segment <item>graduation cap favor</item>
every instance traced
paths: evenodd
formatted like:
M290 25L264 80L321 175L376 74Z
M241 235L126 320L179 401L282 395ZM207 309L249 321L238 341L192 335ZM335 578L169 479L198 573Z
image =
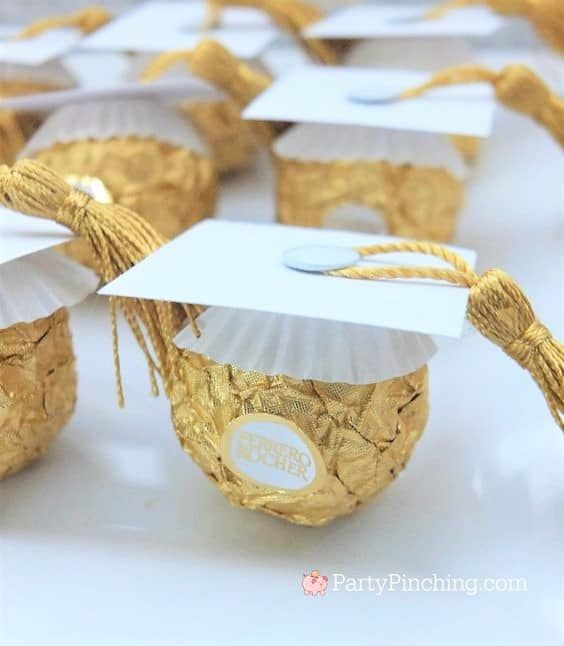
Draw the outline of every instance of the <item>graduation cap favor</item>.
M529 372L538 385L556 422L563 428L564 398L564 348L536 317L529 302L512 278L496 268L479 275L473 268L474 253L429 243L315 229L209 221L195 226L169 244L140 217L114 205L99 204L36 162L23 161L0 171L0 200L19 211L36 213L70 227L89 241L107 285L101 292L111 296L112 309L121 308L143 351L153 375L160 373L171 404L171 419L182 446L233 503L306 525L319 525L352 511L381 490L403 468L426 423L428 402L426 362L435 349L428 335L461 336L465 315L477 330ZM188 327L174 340L184 318ZM239 349L246 343L244 358Z

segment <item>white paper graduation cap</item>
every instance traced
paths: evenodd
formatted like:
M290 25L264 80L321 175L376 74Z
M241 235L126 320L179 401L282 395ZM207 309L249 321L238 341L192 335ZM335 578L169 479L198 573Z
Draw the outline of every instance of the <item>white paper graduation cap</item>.
M405 38L470 37L479 37L492 36L503 26L503 19L484 7L468 7L449 13L442 18L434 19L426 18L425 8L418 4L385 4L367 3L347 7L332 13L305 29L305 36L313 38L346 39Z
M365 126L398 130L486 137L490 134L495 106L490 89L479 86L460 87L437 90L414 100L404 101L399 100L399 94L407 88L418 85L426 80L427 74L411 70L378 70L309 66L289 73L276 81L247 107L243 114L247 119L286 122Z
M428 335L461 336L467 299L467 290L430 283L351 281L297 272L284 265L283 256L288 249L313 244L348 247L385 241L391 238L345 232L208 220L195 226L101 290L102 294L190 303L211 306L198 320L203 334L198 338L187 328L176 338L179 345L222 362L269 374L286 374L296 378L352 383L371 383L409 372L425 364L436 348ZM474 252L458 250L472 264L475 259ZM398 263L403 255L385 259ZM422 262L421 256L414 256L409 262ZM185 276L198 276L198 280L187 280Z
M258 57L277 37L278 31L261 12L243 8L236 8L226 11L218 28L205 29L207 11L205 2L177 2L157 1L145 3L126 13L82 42L81 47L87 50L150 52L156 53L168 50L193 49L203 37L214 38L239 58L250 59Z

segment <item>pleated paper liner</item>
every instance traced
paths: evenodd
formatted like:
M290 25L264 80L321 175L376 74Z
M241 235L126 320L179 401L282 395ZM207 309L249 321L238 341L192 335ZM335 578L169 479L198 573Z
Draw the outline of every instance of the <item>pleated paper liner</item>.
M341 382L353 385L369 384L394 378L413 372L427 363L437 350L431 338L425 335L317 319L252 311L214 307L208 309L197 318L201 336L197 338L189 325L174 339L177 346L208 357L217 363L234 365L243 370L263 373L272 377L282 374L295 379L306 380L310 379L328 382Z
M362 218L361 230L446 242L452 239L464 193L464 183L468 170L459 152L446 137L437 134L408 132L341 125L336 127L318 124L302 124L290 128L274 142L274 160L277 172L277 212L279 221L286 224L316 227L349 228L358 214L347 215L347 207L352 206L372 210L374 227L370 229L368 216Z
M174 111L157 101L142 99L96 101L65 106L53 113L22 151L21 157L34 157L99 199L103 194L106 201L114 201L135 211L147 218L159 231L168 237L174 237L199 220L213 214L217 196L217 179L214 165L207 147L194 128ZM93 266L89 248L83 240L73 240L63 248L69 256L89 266Z
M195 128L201 137L208 145L219 173L231 173L248 167L256 151L256 147L252 131L248 123L241 118L239 108L235 102L218 92L217 98L188 100L176 102L176 108L191 127ZM147 54L130 55L130 66L125 80L140 80L145 69L156 56ZM188 74L185 63L178 63L167 70L158 78L165 79L181 78Z
M57 61L51 61L42 65L34 66L0 62L0 110L2 98L38 93L70 88L75 85L75 80L63 64ZM11 111L0 111L0 118L0 163L12 163L21 149L37 129L43 120L43 115L39 113L15 113Z
M19 323L29 323L49 316L59 309L71 307L80 302L96 290L98 279L91 271L50 250L44 250L0 265L0 330Z
M0 265L0 479L16 472L42 455L57 436L72 414L76 398L76 376L71 336L68 320L68 308L76 304L95 291L98 281L94 274L50 250L45 250Z

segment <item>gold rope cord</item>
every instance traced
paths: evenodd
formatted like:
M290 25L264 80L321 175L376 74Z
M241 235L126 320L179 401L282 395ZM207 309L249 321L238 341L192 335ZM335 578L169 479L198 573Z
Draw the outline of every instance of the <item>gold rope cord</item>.
M231 99L208 101L184 101L178 106L181 114L191 122L210 147L217 169L221 173L227 173L239 170L247 167L255 150L253 134L251 126L241 118L239 106ZM160 77L171 67L179 63L185 64L189 70L190 51L180 50L157 55L149 64L142 73L141 79L146 82L150 82Z
M295 523L310 525L322 525L337 517L350 513L388 485L404 467L416 442L424 430L428 415L428 386L426 365L410 374L374 384L354 386L347 384L294 379L281 375L273 377L216 363L204 356L183 351L179 377L174 382L171 393L172 419L182 447L234 504L278 516ZM319 449L327 470L327 480L321 489L308 493L279 492L258 487L240 478L222 463L220 446L222 437L229 423L240 416L257 412L277 415L296 424Z
M16 39L26 39L35 37L49 30L61 28L75 28L79 30L84 34L89 34L95 31L109 22L113 16L103 7L92 6L84 9L73 14L52 16L40 19L32 23L17 34Z
M366 206L383 215L389 234L439 241L448 241L452 239L463 198L463 182L444 169L413 166L409 164L393 165L386 161L359 161L337 160L329 162L307 161L283 158L274 154L277 182L277 215L280 223L321 228L328 214L339 205L356 204Z
M564 99L552 93L550 89L536 74L526 67L521 65L512 65L505 68L499 73L479 65L463 65L443 70L435 74L426 82L420 86L408 89L401 94L402 99L409 99L419 96L432 89L451 85L483 82L491 84L494 88L498 100L506 107L530 117L551 133L559 144L564 147Z
M76 399L76 372L67 309L61 308L51 315L29 323L18 323L0 331L0 479L16 472L44 454L73 413Z
M467 313L468 319L481 334L500 347L525 370L529 372L543 393L554 420L564 431L564 345L555 339L547 328L538 321L529 301L511 277L501 270L492 269L479 276L458 254L432 243L406 241L358 248L357 250L363 257L395 252L420 253L440 258L449 264L450 268L394 266L352 267L327 273L331 275L355 279L401 279L422 278L442 281L469 288L470 292Z
M178 146L148 138L125 136L102 140L81 140L63 143L56 143L47 149L37 152L34 157L63 177L71 175L95 177L102 181L115 202L143 216L166 238L174 237L205 217L213 216L217 198L218 184L213 162L205 156ZM77 238L60 248L66 255L90 267L95 268L95 260L92 255L88 241Z
M560 0L447 0L447 1L430 10L426 16L431 19L441 18L451 11L464 7L478 5L483 5L500 14L511 16L520 16L528 20L533 26L541 37L552 47L560 53L564 53L564 3Z
M322 63L333 64L338 61L338 49L333 47L331 43L323 40L305 38L302 32L305 28L321 19L325 15L320 9L301 0L208 0L209 17L205 24L208 28L217 25L222 10L228 7L247 7L260 10L267 14L281 28L288 31L302 48L315 60Z
M218 43L210 39L204 39L189 55L188 61L192 73L227 93L242 111L253 99L267 89L271 83L270 77L263 73L253 69L233 56L228 50ZM252 128L262 140L269 144L279 131L286 127L282 124L273 124L256 121L251 124Z
M98 271L104 282L110 282L145 258L161 246L166 241L145 219L117 204L100 204L81 191L74 189L53 171L40 163L28 160L20 160L11 168L0 166L0 204L19 212L46 218L58 222L88 240ZM117 309L122 312L146 358L153 393L158 394L156 374L160 374L168 391L169 382L175 375L176 351L171 339L185 313L193 322L194 310L191 306L181 308L170 303L137 299L110 297L112 320L113 346L119 405L124 403L118 348L117 323Z

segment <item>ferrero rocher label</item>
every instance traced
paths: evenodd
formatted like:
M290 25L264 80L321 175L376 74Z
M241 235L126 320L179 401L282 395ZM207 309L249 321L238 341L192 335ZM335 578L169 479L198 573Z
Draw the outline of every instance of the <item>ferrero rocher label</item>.
M282 417L266 414L248 414L235 419L229 426L222 440L222 459L227 466L240 477L267 490L288 491L294 494L310 492L322 486L326 477L325 465L316 447L297 426Z

